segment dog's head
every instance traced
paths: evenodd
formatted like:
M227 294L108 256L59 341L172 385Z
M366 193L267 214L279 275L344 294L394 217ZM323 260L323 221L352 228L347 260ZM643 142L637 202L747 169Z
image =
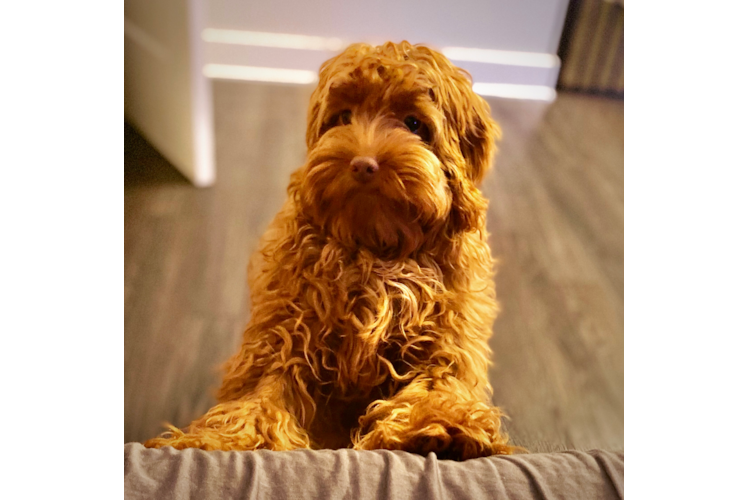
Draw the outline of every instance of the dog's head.
M306 165L298 172L298 194L304 211L330 236L351 247L362 246L381 256L406 256L421 247L432 235L446 232L448 238L458 232L482 229L487 204L476 187L491 165L499 128L491 118L488 104L473 92L469 75L451 64L446 57L428 48L403 42L375 47L364 44L352 45L341 54L323 64L318 85L311 98L307 132L308 157Z

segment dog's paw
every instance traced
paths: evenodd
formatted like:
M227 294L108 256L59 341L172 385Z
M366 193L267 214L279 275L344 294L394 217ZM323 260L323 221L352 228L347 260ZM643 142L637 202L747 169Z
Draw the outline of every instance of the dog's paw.
M229 449L226 442L219 439L210 433L200 433L202 434L186 433L171 425L166 425L170 430L157 437L151 439L142 444L147 448L155 448L172 447L178 450L190 448L196 448L208 451L217 450Z
M401 450L426 456L433 451L439 459L464 460L500 454L506 455L518 450L508 444L508 439L500 430L500 415L496 409L479 402L471 403L469 408L459 404L449 407L429 405L427 401L398 408L383 418L367 422L366 416L362 420L362 430L357 434L353 448L370 450L378 449Z
M309 436L299 424L294 416L282 407L265 400L255 400L251 399L220 403L199 419L191 423L186 432L167 424L169 430L158 437L145 442L144 447L155 448L171 446L177 449L196 448L207 450L228 450L247 451L261 449L281 451L310 447Z
M433 451L439 459L462 460L483 457L499 454L512 454L512 447L508 446L504 440L492 440L483 435L471 434L464 428L436 423L432 423L422 428L416 429L411 428L406 431L396 431L380 427L363 436L355 444L355 449L380 449L399 450L426 456Z

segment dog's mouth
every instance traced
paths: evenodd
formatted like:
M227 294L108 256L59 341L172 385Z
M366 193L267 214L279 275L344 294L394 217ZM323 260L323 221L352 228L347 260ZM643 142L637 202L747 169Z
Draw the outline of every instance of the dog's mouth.
M324 201L313 211L315 220L329 236L353 250L363 247L382 257L390 258L403 257L410 254L421 245L425 231L414 210L407 202L391 200L385 196L374 186L368 186L364 189L351 191L344 197L335 201Z
M341 163L311 166L302 182L301 199L304 210L327 235L353 250L362 247L383 258L394 258L408 256L421 246L430 230L446 220L451 202L451 198L444 187L412 173L415 169L400 168L398 172L384 164L374 178L362 182L345 170L348 164Z

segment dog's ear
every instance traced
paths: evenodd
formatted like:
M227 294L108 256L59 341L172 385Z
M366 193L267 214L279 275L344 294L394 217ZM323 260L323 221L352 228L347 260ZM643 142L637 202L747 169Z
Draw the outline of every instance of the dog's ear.
M465 173L472 182L479 185L492 165L494 155L496 151L496 142L501 136L501 131L497 123L492 119L489 104L472 90L472 84L470 76L467 72L458 68L452 67L452 73L445 78L443 104L445 114L450 126L459 139L459 147L461 155L465 161Z
M490 108L484 99L473 92L472 87L469 83L470 87L464 89L456 111L459 132L461 153L466 162L467 172L468 177L477 185L481 182L492 165L496 147L496 142L501 136L501 131L498 125L491 117Z
M328 95L336 75L340 75L341 71L355 67L356 59L371 51L372 47L363 43L357 43L349 46L340 54L324 62L320 67L318 84L311 96L307 117L307 125L306 138L307 146L310 150L320 138L324 122Z
M333 72L333 67L336 61L340 56L336 56L322 64L319 75L319 81L317 86L313 92L311 97L307 115L307 123L306 140L308 149L311 149L319 139L324 118L323 113L324 113L325 97L327 94L331 76Z
M481 182L492 165L496 147L495 141L500 138L500 128L491 117L489 105L474 92L467 75L456 80L447 105L451 107L451 117L453 121L450 126L454 128L459 141L459 152L464 162L464 173L453 178L451 184L453 199L451 221L452 228L457 232L479 230L485 227L485 217L487 202L477 187Z
M476 184L480 183L491 166L496 148L495 142L501 137L501 130L491 116L490 108L486 101L472 90L472 79L466 71L456 67L443 55L426 47L420 45L413 48L411 52L427 70L436 85L430 93L436 103L444 113L450 138L459 142L459 151L465 162L466 176Z
M487 202L477 187L491 167L496 149L496 141L501 137L501 131L498 125L492 118L487 102L473 91L471 77L467 72L456 67L444 56L423 46L416 46L412 52L430 75L430 79L436 84L430 93L437 106L442 110L445 119L444 128L443 157L448 159L459 172L451 172L449 182L453 196L450 226L454 232L479 230L485 227L485 216Z

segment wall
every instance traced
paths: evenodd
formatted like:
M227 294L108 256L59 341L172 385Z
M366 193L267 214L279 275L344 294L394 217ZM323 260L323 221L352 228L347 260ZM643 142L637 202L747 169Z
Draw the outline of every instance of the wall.
M209 0L208 27L223 30L237 30L265 33L299 34L340 39L345 43L364 41L372 43L407 40L413 43L426 43L436 48L456 47L546 55L545 63L539 65L503 58L499 52L498 62L479 62L448 56L460 66L471 72L476 82L555 87L559 66L556 53L569 0L469 0L458 2L452 0L410 1L387 0L374 3L354 1L330 0L307 2L296 0L265 0L249 2L238 0ZM297 69L315 72L323 61L335 54L336 50L305 50L300 54L298 49L235 43L217 43L208 41L206 48L206 58L209 63Z
M202 75L203 47L199 35L205 20L201 15L206 6L202 0L126 0L124 12L125 56L124 76L125 82L124 109L125 119L141 132L162 155L197 186L211 185L214 176L212 112L212 99L209 80Z

